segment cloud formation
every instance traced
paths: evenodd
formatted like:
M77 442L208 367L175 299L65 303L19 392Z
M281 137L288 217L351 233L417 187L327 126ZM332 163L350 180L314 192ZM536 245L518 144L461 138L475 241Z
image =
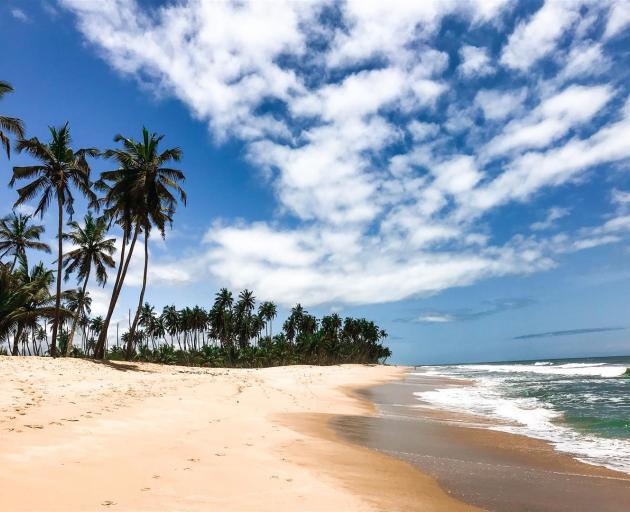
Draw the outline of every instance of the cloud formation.
M239 140L251 164L265 171L277 199L277 218L236 223L228 219L213 223L204 237L204 256L195 260L234 287L253 287L282 303L379 303L434 293L452 286L466 286L486 277L535 272L553 267L559 254L617 241L629 232L622 216L572 233L547 234L542 224L532 235L514 232L509 239L496 237L485 219L510 203L527 203L549 190L585 179L588 170L630 158L630 105L627 82L612 72L621 57L614 43L626 25L620 1L547 1L537 10L531 3L478 0L398 3L395 8L385 2L368 0L288 2L223 2L187 0L150 9L134 0L59 0L75 14L81 32L117 71L157 85L163 93L179 98L198 119L205 120L217 141ZM445 28L453 18L466 25L467 35L480 41L449 46Z
M515 340L522 340L542 338L568 336L614 331L625 330L625 327L599 327L597 328L588 328L565 330L554 331L521 335L513 338Z
M485 301L481 308L457 310L448 312L430 311L423 311L416 317L407 321L411 321L417 323L442 323L458 321L465 321L474 320L512 310L520 309L536 303L534 299L523 297L517 297L515 298L505 298Z

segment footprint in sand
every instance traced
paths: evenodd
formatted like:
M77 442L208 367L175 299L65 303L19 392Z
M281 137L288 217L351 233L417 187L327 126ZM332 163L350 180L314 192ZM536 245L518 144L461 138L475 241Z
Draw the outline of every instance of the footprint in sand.
M23 426L33 429L42 429L45 427L42 425L31 425L27 424Z
M116 504L116 503L110 500L107 500L103 502L100 504L103 506L111 506Z

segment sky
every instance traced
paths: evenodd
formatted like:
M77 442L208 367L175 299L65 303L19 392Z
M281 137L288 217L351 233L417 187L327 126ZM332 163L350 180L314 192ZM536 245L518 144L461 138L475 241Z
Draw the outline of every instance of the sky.
M143 127L165 135L163 145L182 148L188 204L177 211L172 231L152 241L147 298L159 311L166 304L209 306L218 288L253 289L258 300L273 300L281 306L277 325L297 301L317 316L333 312L372 319L387 331L394 362L414 364L630 354L630 4L627 0L565 1L444 0L436 1L308 1L6 0L0 8L1 77L16 88L0 102L1 114L23 118L28 135L46 139L48 127L70 122L75 147L112 148L115 133L138 138ZM142 261L138 253L111 328L127 328L129 310L138 300ZM105 314L110 287L91 287L94 314ZM0 214L8 214L17 194L5 185L0 186ZM7 184L12 166L30 163L24 154L0 159ZM47 241L54 243L54 211L44 214ZM114 165L103 159L92 162L94 175ZM50 264L54 258L41 253L33 256ZM79 200L77 218L85 213Z

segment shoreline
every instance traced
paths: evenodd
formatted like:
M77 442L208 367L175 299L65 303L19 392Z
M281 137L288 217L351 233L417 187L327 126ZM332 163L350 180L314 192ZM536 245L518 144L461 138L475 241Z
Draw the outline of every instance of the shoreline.
M370 388L360 392L366 399L370 399L379 409L379 416L361 418L341 417L333 421L333 425L339 435L348 441L375 449L409 462L434 478L450 495L469 504L496 511L511 511L515 510L577 512L630 510L630 475L599 466L588 464L556 450L549 442L522 435L488 429L490 421L481 417L439 409L429 405L425 406L412 395L415 390L428 390L438 385L457 385L451 379L446 382L434 377L407 376L404 380Z
M356 417L371 413L365 402L347 394L347 389L391 382L405 374L405 368L349 365L326 367L293 366L253 370L178 367L138 363L98 363L82 360L27 357L0 357L0 379L3 391L0 397L0 480L4 484L0 499L0 509L13 511L172 510L202 511L219 508L226 511L341 510L368 512L380 510L472 510L446 494L433 478L396 458L342 441L329 426L330 420L347 414Z
M345 415L317 413L312 414L282 415L280 422L302 433L312 436L314 442L301 446L297 452L301 454L301 463L311 467L325 468L326 472L339 481L351 492L357 493L381 510L395 511L442 512L480 512L484 510L455 498L447 491L431 476L416 466L403 459L376 449L346 439L333 424ZM354 419L374 417L378 412L377 405L363 394L385 383L380 383L375 385L345 386L340 388L346 395L360 404L362 414L353 415ZM396 380L404 379L408 369L404 366L405 370ZM324 466L315 466L323 462Z

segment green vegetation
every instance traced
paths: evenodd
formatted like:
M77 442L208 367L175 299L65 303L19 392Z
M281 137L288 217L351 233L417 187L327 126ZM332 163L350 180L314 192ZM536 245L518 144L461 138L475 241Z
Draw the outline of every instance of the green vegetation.
M35 137L27 139L20 119L0 116L0 141L10 159L10 135L16 137L15 149L34 158L34 165L14 167L9 186L20 182L14 208L20 208L32 201L38 203L33 214L42 217L53 200L56 205L57 223L56 271L47 269L42 262L29 268L28 254L37 251L52 252L48 245L40 241L44 226L33 223L32 216L15 211L0 221L0 354L65 356L136 360L185 365L254 367L293 364L375 363L386 360L392 353L381 343L387 334L372 322L333 314L318 319L298 305L292 309L279 334L274 335L273 322L277 315L277 306L271 302L257 303L252 291L244 290L235 299L229 289L221 289L208 309L198 306L181 309L167 305L159 316L145 300L149 260L148 242L154 229L165 239L167 226L172 225L178 203L186 204L184 172L169 166L183 157L180 148L159 149L164 136L143 129L140 140L118 135L113 139L120 146L102 152L95 148L73 149L68 122L60 128L50 128L50 140L44 144ZM110 325L139 235L144 245L143 279L136 310L126 332L120 333L116 324L116 343L108 348L108 339L113 337ZM87 287L93 275L97 284L104 287L113 268L116 272L105 317L91 317L91 299ZM95 182L87 159L102 158L115 163L115 169L102 172ZM88 209L81 224L73 220L76 192L87 199ZM122 231L122 241L116 264L116 238L107 235L113 225ZM77 289L62 290L62 282L75 276ZM0 81L0 97L13 90L8 83ZM71 249L63 254L63 240L71 244ZM70 218L66 225L64 214Z

